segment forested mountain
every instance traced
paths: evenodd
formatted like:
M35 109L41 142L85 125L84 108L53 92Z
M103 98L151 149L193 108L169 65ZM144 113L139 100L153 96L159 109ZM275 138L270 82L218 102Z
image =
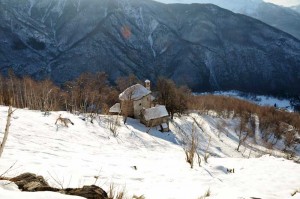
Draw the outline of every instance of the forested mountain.
M300 41L286 33L255 19L223 9L211 4L164 4L148 0L52 0L0 0L0 67L4 74L11 67L17 75L30 75L38 79L49 77L57 83L63 83L76 77L83 72L105 71L109 76L111 82L120 76L133 73L142 79L146 78L152 80L160 76L171 78L180 84L186 84L196 91L235 89L254 92L284 94L300 94Z

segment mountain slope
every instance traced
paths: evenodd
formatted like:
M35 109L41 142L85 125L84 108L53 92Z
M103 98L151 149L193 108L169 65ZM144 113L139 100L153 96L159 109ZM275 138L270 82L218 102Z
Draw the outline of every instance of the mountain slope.
M39 111L25 110L19 109L14 112L11 123L10 132L0 163L0 173L4 173L7 169L15 163L14 167L4 175L13 176L26 172L33 172L46 178L51 185L58 186L59 181L63 187L80 187L84 185L96 184L107 191L113 182L118 190L123 191L124 186L129 199L134 194L139 196L143 195L149 199L163 198L168 199L199 198L210 188L211 199L264 198L294 198L290 195L300 187L300 166L292 161L261 154L269 153L280 155L284 155L276 150L268 149L252 142L248 145L241 147L241 152L236 151L238 139L234 129L237 121L231 120L224 120L228 126L220 132L217 127L218 121L223 119L205 115L191 114L176 118L170 125L171 131L167 133L161 133L154 128L150 130L136 120L129 118L125 126L121 117L117 129L118 137L113 137L109 129L111 122L115 122L116 116L99 115L92 123L83 117L65 112L52 112L48 117ZM199 150L202 160L201 167L199 167L195 157L195 165L192 170L186 160L183 148L184 137L183 131L189 136L193 128L199 139ZM6 199L7 194L10 198L30 198L30 193L24 193L23 197L20 193L10 194L2 190L1 181L0 182L0 197ZM59 114L70 119L75 123L67 128L60 124L54 125ZM7 107L0 107L0 121L4 125L7 113ZM203 156L209 142L208 152L212 155L205 164ZM227 173L226 168L235 169L235 173ZM51 198L47 194L43 197L39 198ZM32 198L38 198L39 195L32 195ZM253 150L248 150L250 145ZM198 128L198 123L202 129ZM0 134L1 139L4 134Z
M284 31L290 34L299 39L300 39L300 13L296 13L295 11L298 7L294 7L294 10L290 9L291 8L284 7L270 3L267 3L261 0L185 0L184 3L209 3L214 4L237 13L243 14L260 20L266 23ZM183 1L177 0L156 0L165 3L180 3Z
M300 13L300 5L291 7L292 9L299 13Z
M166 5L152 1L90 0L85 1L57 0L52 1L42 0L25 0L21 2L17 0L10 1L2 0L0 10L0 53L0 62L1 70L6 72L11 66L19 76L27 74L40 78L50 77L58 83L73 79L83 72L107 71L112 81L121 75L133 73L142 78L149 78L153 80L162 75L174 79L177 83L186 84L195 90L234 89L253 92L298 94L300 90L300 42L289 35L254 19L227 11L213 5Z

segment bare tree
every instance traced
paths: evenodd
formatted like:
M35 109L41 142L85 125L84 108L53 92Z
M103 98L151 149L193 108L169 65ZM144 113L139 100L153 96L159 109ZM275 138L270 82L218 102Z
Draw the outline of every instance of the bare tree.
M127 121L127 119L130 114L131 114L133 107L133 103L132 98L133 96L136 92L136 88L134 87L130 87L125 91L127 92L123 94L127 96L125 96L125 100L123 100L121 104L122 114L124 118L124 125Z
M12 115L14 111L13 112L12 107L10 104L8 111L7 119L6 124L4 135L3 139L0 146L0 158L1 158L6 142L8 137L10 124L11 118Z
M141 81L133 74L128 75L130 76L126 76L120 77L115 81L117 88L120 92L122 92L127 88L135 84L140 83L141 85Z
M172 119L173 119L175 113L178 113L182 114L185 110L187 110L188 101L189 97L191 94L190 90L187 87L183 86L178 88L175 83L171 80L160 77L157 81L158 99L159 103L165 105Z
M284 138L285 138L284 140L285 146L285 151L286 149L286 148L291 147L295 144L296 144L296 137L297 131L293 129L294 130L291 130L286 132Z
M255 129L256 128L252 126L253 124L254 123L249 124L249 123L251 116L250 114L246 114L246 115L241 116L239 124L236 128L235 131L237 133L239 141L237 149L238 152L240 147L246 141L248 137L253 135L254 133L253 129Z
M205 164L206 163L208 163L208 158L210 157L210 153L209 155L208 150L210 146L211 141L211 137L210 136L208 144L205 150L204 157Z

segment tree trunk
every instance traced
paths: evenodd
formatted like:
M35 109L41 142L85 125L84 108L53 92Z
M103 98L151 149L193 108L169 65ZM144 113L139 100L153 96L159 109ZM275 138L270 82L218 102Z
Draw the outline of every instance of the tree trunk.
M1 157L1 156L3 152L5 145L5 144L7 140L9 131L11 116L13 112L12 110L12 106L10 104L8 111L7 120L5 129L4 136L2 142L0 146L0 159Z

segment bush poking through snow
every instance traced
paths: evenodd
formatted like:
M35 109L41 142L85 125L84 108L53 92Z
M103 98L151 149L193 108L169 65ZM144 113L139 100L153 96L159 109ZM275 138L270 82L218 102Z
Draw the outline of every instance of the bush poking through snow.
M210 136L209 142L207 146L205 151L204 158L205 163L208 163L208 158L210 157L210 153L209 155L208 150L211 142L211 138Z
M109 189L108 194L108 198L111 199L125 199L125 186L122 191L120 191L116 190L116 187L114 183L111 183Z
M226 122L223 120L222 120L218 122L216 127L218 131L218 135L217 133L218 138L220 138L222 132L224 132L225 133L226 132L226 133L226 136L228 136L228 131L227 133L226 130L225 132Z
M134 199L145 199L144 195L138 196L135 195L131 198Z
M199 144L199 140L195 132L194 124L193 126L192 133L190 139L188 141L187 145L189 145L185 148L186 160L190 165L192 169L193 167L195 154L197 153L197 149ZM199 160L199 154L198 156L198 162ZM201 158L200 159L201 161Z
M240 146L246 142L247 138L254 135L255 126L255 122L253 118L250 113L249 113L242 116L241 115L240 121L238 125L235 130L236 134L237 132L239 142L238 143L237 151L239 151Z
M296 132L292 130L293 131L290 131L286 132L284 137L285 137L284 141L286 149L287 148L291 148L295 143L296 145L295 139L296 141Z
M210 154L209 153L205 153L204 158L205 163L208 163L208 159L210 156Z
M292 197L296 195L298 193L300 193L300 189L293 191L291 194Z
M205 193L204 195L198 198L199 199L204 199L210 196L211 194L210 187Z
M57 185L58 186L62 189L64 189L64 178L60 179L56 176L56 178L51 175L52 174L48 172L49 176L54 180Z
M109 128L113 136L113 137L117 137L119 133L118 131L118 127L120 126L119 116L115 117L113 116L109 116L108 123Z

